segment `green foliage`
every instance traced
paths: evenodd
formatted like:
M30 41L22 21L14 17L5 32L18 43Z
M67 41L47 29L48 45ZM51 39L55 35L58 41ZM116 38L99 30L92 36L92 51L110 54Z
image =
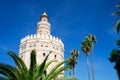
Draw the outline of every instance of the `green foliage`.
M96 37L93 35L92 34L88 34L85 39L82 43L81 47L82 51L86 54L87 58L86 56L86 60L88 71L88 80L90 80L90 69L89 64L88 57L94 46L94 43L96 43ZM94 61L93 52L92 54L92 68L93 80L94 80Z
M117 42L117 46L120 47L120 39L118 39Z
M90 34L88 34L86 38L82 43L81 48L84 53L88 56L90 52L91 52L94 46L95 45L92 43L96 43L96 37L94 35Z
M88 40L94 43L96 43L96 37L92 34L88 34L86 38L86 40Z
M36 64L36 52L34 49L31 53L30 58L30 67L28 70L23 60L18 56L14 53L12 52L8 52L8 53L14 60L17 66L17 67L12 66L8 64L0 63L0 74L2 74L6 76L4 79L4 77L0 77L0 80L52 80L54 79L65 70L69 70L72 69L68 66L61 66L66 62L68 62L68 60L67 60L57 63L57 65L53 67L53 69L49 72L51 73L47 73L47 69L53 62L57 62L57 60L55 60L47 61L50 54L51 54L51 50L49 53L41 64L39 65Z
M75 68L76 63L77 65L77 60L79 55L79 51L76 49L74 49L70 52L71 56L69 59L69 60L68 64L74 68Z
M74 78L75 76L75 67L77 63L77 60L79 55L79 51L76 49L74 49L70 52L71 56L68 61L68 64L71 68L72 66L73 73ZM70 74L71 76L71 72L70 70Z
M110 62L115 63L115 66L114 67L117 71L119 79L120 79L120 42L119 38L116 43L119 48L119 49L113 49L110 55L109 60Z
M115 28L116 32L119 33L120 31L120 18L116 23Z
M116 23L114 29L115 27L116 32L119 33L120 31L120 19L118 19ZM120 16L120 4L119 2L116 6L116 8L119 8L119 11L113 12L113 15L118 16Z
M93 47L93 44L90 42L92 41L90 41L86 39L86 40L83 41L82 44L81 48L84 53L88 56Z
M4 77L0 77L0 80L9 80L9 79Z
M113 49L111 53L110 58L109 57L110 62L117 62L120 58L120 50L114 49Z
M119 80L120 80L120 39L118 39L116 43L118 47L117 49L113 49L110 55L109 60L110 62L115 63L115 66L114 67L117 71ZM115 27L116 32L119 33L120 31L120 19L118 19L116 23L114 29ZM120 4L119 2L116 6L116 8L119 8L119 11L113 12L113 15L120 16Z
M120 9L119 11L113 12L113 15L120 16ZM119 2L116 6L116 8L120 8L120 4Z
M120 3L119 3L115 6L118 8L120 8Z

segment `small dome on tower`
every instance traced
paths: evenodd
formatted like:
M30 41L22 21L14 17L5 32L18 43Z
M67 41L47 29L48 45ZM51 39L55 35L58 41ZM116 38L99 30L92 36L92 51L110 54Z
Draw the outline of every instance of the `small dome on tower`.
M49 18L46 12L44 12L40 17L41 20L44 16L45 17L48 19Z

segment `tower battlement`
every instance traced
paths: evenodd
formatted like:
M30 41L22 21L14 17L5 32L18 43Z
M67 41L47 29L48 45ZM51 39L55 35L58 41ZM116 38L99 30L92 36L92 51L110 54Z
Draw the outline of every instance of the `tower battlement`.
M49 36L47 35L41 34L43 35L36 34L32 34L30 35L25 36L27 37L22 38L20 43L23 43L28 40L40 39L43 40L41 39L47 40L51 40L51 41L60 43L63 47L64 45L61 40L62 39L60 39L57 37L50 35Z

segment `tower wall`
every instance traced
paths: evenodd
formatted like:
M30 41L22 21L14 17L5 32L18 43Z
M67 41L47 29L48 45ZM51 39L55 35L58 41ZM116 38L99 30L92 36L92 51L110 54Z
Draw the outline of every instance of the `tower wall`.
M29 56L31 51L34 50L36 50L37 56L37 63L40 64L44 59L47 54L51 51L52 51L52 54L49 56L53 59L56 59L60 61L64 60L64 46L61 40L62 39L56 38L55 37L50 35L51 36L41 35L37 34L37 36L35 33L34 35L30 35L29 37L29 35L22 39L21 40L19 54L25 61L25 62L27 65L27 67L29 67L30 59L29 61L30 56ZM45 53L45 57L44 55L43 53Z

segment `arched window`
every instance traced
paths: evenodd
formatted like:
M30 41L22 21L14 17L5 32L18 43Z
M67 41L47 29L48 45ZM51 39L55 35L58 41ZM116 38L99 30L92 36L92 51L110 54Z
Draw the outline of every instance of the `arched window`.
M57 56L55 54L54 56L55 60Z
M45 57L45 55L47 54L43 53L43 57Z

